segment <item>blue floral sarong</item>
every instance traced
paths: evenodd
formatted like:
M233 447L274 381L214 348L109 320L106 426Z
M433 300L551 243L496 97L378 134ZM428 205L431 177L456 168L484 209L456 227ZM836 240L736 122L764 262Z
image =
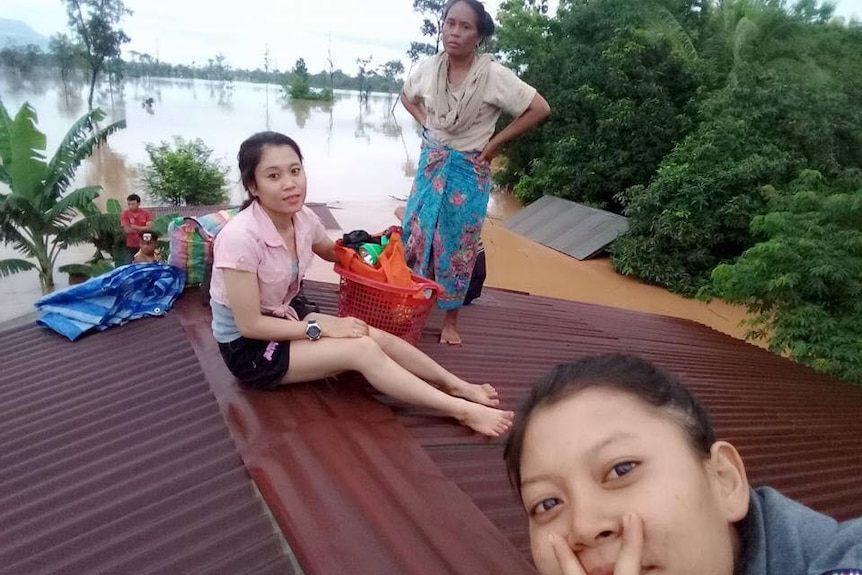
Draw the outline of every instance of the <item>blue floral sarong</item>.
M491 184L489 162L479 161L480 150L463 152L424 138L417 172L407 204L402 225L406 261L415 274L435 280L444 287L445 293L438 295L437 304L443 311L462 307L477 256L481 230L486 215Z

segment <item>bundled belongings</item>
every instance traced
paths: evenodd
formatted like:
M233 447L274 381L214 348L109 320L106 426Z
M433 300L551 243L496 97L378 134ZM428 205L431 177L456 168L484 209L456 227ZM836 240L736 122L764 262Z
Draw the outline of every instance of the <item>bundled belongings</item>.
M438 294L443 290L437 283L411 273L405 262L400 227L394 226L382 234L372 236L361 230L345 234L343 239L336 241L336 259L335 270L340 276L338 315L357 317L370 325L398 336L413 344L418 342L428 316ZM375 260L373 264L365 259L360 251L370 245L380 246L374 252Z

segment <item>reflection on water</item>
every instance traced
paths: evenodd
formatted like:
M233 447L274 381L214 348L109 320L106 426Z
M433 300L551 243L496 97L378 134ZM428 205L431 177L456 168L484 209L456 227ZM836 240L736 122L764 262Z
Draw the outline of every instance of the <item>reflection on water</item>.
M171 140L176 134L187 139L200 138L213 149L213 156L230 168L231 201L241 201L245 194L238 185L239 175L235 165L236 152L242 140L254 132L269 129L283 132L295 138L303 149L309 178L309 201L332 202L378 201L392 196L403 197L409 193L419 154L420 139L414 120L397 104L394 94L373 94L361 102L357 92L337 91L333 102L290 101L280 97L280 87L257 84L183 79L142 78L130 80L109 90L106 83L95 93L95 104L107 113L106 123L125 118L128 127L110 137L108 146L89 159L78 173L78 186L100 183L105 189L105 196L121 199L133 192L143 194L135 176L138 166L147 160L145 144ZM73 121L84 113L87 87L82 78L75 78L67 91L58 77L37 73L25 78L19 75L0 77L0 90L6 107L14 112L26 100L38 111L40 129L47 134L50 155Z
M138 167L147 160L145 144L172 140L176 134L187 139L200 138L213 149L213 156L230 168L231 202L240 202L244 197L235 163L236 153L242 140L256 131L271 129L292 135L302 147L309 178L309 201L369 206L370 214L356 210L355 223L344 213L345 221L356 227L370 227L362 222L392 221L393 198L407 199L419 156L421 130L392 94L373 94L361 102L357 92L337 91L333 102L318 102L282 100L279 86L177 79L139 78L109 90L103 85L96 91L94 103L107 113L104 125L125 118L128 127L111 136L78 170L75 187L99 184L106 190L98 200L103 210L108 197L123 201L132 192L143 194L137 180ZM38 112L39 128L47 135L49 158L73 122L85 112L87 84L82 77L72 79L66 88L59 77L38 73L31 75L0 76L0 94L7 109L14 114L23 102L29 102ZM27 312L40 293L35 271L0 279L0 321ZM519 206L511 195L493 193L489 207L489 216L502 219ZM90 247L78 246L62 253L59 264L81 262L92 252ZM0 259L17 256L10 247L0 244ZM57 274L58 287L63 287L66 274Z

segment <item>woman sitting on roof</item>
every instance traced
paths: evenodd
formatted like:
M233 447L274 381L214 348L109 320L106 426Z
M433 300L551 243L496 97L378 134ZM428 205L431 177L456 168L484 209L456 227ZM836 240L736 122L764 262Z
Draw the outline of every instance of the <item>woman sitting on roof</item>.
M751 490L739 452L729 443L716 440L709 416L692 393L671 376L641 358L616 354L590 357L556 368L534 387L519 412L504 452L510 478L527 512L533 558L540 573L571 575L637 575L644 573L739 575L814 575L859 573L862 568L862 519L840 523L764 487Z
M405 402L440 410L480 433L495 437L509 429L514 414L494 408L500 403L493 386L471 384L450 373L418 349L399 338L371 327L359 319L314 313L300 319L289 303L299 290L300 282L315 254L329 261L335 261L334 242L327 236L318 217L305 205L307 180L300 149L294 140L280 133L264 132L253 135L241 144L238 156L241 178L249 196L241 212L226 224L215 239L211 297L214 336L227 367L245 385L261 389L273 389L284 384L313 381L353 370L360 372L377 390Z

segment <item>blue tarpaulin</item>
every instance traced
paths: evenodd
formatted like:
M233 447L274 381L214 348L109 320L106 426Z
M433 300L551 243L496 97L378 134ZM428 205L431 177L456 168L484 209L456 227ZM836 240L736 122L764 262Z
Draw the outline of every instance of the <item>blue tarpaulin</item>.
M73 341L91 329L100 330L146 316L158 316L166 314L185 286L185 273L180 269L162 263L136 263L118 267L111 271L87 281L44 296L35 303L35 307L42 313L36 324L52 329Z

